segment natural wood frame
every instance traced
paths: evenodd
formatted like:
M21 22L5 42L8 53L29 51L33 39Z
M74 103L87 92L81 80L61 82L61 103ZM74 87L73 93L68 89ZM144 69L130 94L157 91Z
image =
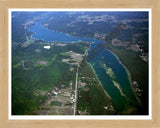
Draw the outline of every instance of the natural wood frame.
M82 0L43 0L0 0L0 128L38 128L45 127L50 128L55 127L68 128L73 127L78 128L85 127L89 128L100 127L104 128L108 127L123 128L121 127L140 128L156 128L160 127L160 117L159 119L160 111L160 86L159 88L160 81L159 76L160 76L159 72L160 70L159 66L160 62L159 56L160 54L160 50L158 50L159 46L160 38L159 33L160 35L160 1L158 0L113 0L115 1L107 0L92 0L88 1ZM8 117L8 81L9 75L8 70L9 72L8 65L8 40L8 14L9 8L151 8L152 10L152 119L150 120L9 120Z

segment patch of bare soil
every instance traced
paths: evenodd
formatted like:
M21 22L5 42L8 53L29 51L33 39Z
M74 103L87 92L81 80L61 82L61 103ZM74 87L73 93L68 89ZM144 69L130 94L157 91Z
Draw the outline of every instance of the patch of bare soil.
M48 98L43 105L40 106L40 110L35 111L35 114L40 115L73 115L74 96L74 92L72 91L71 87L70 87L59 89L56 87L53 88L48 92L40 90L37 90L33 93L38 96L39 95L47 95L48 97Z
M48 61L37 61L37 64L47 65L48 63Z

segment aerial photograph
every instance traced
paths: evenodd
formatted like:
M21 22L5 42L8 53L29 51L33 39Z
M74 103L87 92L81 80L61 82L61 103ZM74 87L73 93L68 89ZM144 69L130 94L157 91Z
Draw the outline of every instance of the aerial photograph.
M11 115L75 115L77 116L86 115L149 115L149 11L91 11L59 10L45 11L46 10L38 11L34 10L32 11L11 11L11 45L10 43L11 51Z

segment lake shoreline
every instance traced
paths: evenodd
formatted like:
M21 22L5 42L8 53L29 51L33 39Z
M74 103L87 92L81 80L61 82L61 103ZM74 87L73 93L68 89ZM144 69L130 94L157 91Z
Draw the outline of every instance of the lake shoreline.
M96 78L98 81L104 92L109 99L112 100L111 98L105 89L104 89L102 84L100 80L99 80L97 75L93 67L90 63L88 63L93 71L96 77Z
M96 77L96 78L98 81L102 89L107 97L111 100L112 100L108 93L107 92L103 87L103 85L100 80L99 80L97 75L93 67L90 62L87 62L87 59L86 61L90 66ZM91 42L88 49L86 53L86 58L88 54L88 51L90 51L91 47L91 46L93 42Z
M133 81L134 82L132 78L132 74L131 73L127 67L120 59L118 56L119 55L117 55L112 51L110 49L104 48L107 50L115 56L118 61L124 68L127 74L129 81L131 85L132 90L134 90ZM139 105L140 104L141 106L141 102L139 98L135 92L136 91L133 91L134 94Z
M56 30L52 30L50 31L51 33L49 34L53 35L54 34L53 38L49 39L50 41L49 42L54 42L55 40L55 42L59 41L64 42L65 39L65 42L74 42L72 41L77 42L80 40L84 42L90 42L89 51L92 52L91 50L93 46L93 48L97 46L94 45L101 43L103 44L106 42L104 41L98 40L94 38L91 38L81 37L77 39L77 37L73 36L70 37L70 35L66 33L58 32L54 31ZM126 67L124 67L123 62L122 64L120 60L113 52L110 52L114 58L118 60L117 61L121 64L119 65L125 68L124 72L125 70L127 74L127 76L124 80L128 79L127 82L131 84L131 75L132 74L128 73L128 71ZM90 65L96 76L96 77L100 84L107 97L110 97L108 98L112 99L108 94L107 90L105 89L104 88L103 83L102 85L101 80L99 80L95 70L91 63L87 61ZM43 33L44 32L46 31L45 29L47 29L47 32L49 31L47 28L44 28L44 26L39 23L41 22L37 23L39 24L39 26L35 26L42 29L44 29ZM41 39L41 37L42 36L38 35L40 37L39 39L44 41L45 39L45 38ZM34 31L30 30L33 32L39 32L35 30L37 29L35 28L34 28ZM131 88L134 94L134 92L132 86L133 85L128 85L132 87ZM46 42L48 42L48 40L48 38L46 38ZM31 37L32 38L34 38L33 34ZM118 99L116 99L117 101L115 102L119 102ZM57 36L59 37L63 37L61 38L57 38ZM106 49L104 50L108 51L110 50ZM125 104L126 103L127 105L127 102L123 103ZM89 54L87 51L87 55ZM135 93L134 96L136 96ZM119 99L120 101L120 98Z

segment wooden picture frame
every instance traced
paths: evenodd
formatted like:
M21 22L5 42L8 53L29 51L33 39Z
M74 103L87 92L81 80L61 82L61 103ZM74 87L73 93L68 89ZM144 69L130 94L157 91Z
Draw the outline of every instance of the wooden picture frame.
M159 29L160 15L159 17L160 9L159 4L159 0L152 0L132 1L124 0L108 1L110 0L102 1L98 1L92 0L88 1L76 0L69 1L63 0L55 0L51 1L47 0L27 0L29 1L23 0L0 0L0 57L0 103L0 128L26 128L45 127L49 128L54 127L60 127L65 128L74 127L78 128L85 127L89 128L94 127L100 127L104 128L109 127L120 127L118 128L127 127L132 127L132 128L136 127L143 128L141 127L150 128L156 128L160 127L160 121L159 117L160 113L160 90L159 86L160 82L159 77L159 69L160 71L159 64L158 56L159 56L158 44L160 40L159 33L160 35ZM144 120L105 120L48 120L9 120L8 115L9 117L9 109L8 102L9 96L8 92L9 86L8 88L9 82L9 54L8 52L9 48L8 44L9 38L9 22L8 24L9 18L9 12L8 14L10 8L67 8L148 8L152 9L152 28L152 42L152 81L152 101L151 109L152 111L152 119Z

